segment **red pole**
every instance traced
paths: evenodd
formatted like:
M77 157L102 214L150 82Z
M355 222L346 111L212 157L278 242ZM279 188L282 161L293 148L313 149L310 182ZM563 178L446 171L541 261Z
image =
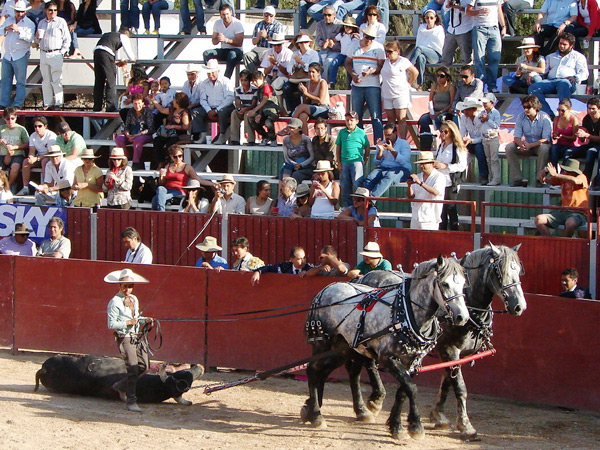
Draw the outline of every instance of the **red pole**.
M491 349L480 353L456 360L449 361L441 363L424 366L418 369L418 373L426 372L444 368L457 366L488 356L495 354L495 349Z

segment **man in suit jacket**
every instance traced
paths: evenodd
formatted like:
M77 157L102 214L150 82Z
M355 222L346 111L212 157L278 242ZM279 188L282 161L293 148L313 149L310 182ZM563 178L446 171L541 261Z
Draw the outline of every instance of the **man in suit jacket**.
M590 299L592 298L591 294L588 289L581 287L577 285L579 273L575 268L568 268L563 271L561 275L561 286L563 287L563 291L558 295L562 297L569 298Z
M290 257L288 261L283 262L272 265L267 265L260 268L255 271L252 277L251 282L252 285L258 284L260 280L260 275L263 273L296 274L300 274L305 272L312 268L312 265L306 263L306 255L304 250L302 247L296 246L290 250Z

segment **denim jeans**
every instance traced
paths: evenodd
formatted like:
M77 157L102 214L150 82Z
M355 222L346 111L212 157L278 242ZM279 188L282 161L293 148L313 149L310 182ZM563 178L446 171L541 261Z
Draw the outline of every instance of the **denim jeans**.
M357 25L361 25L362 23L366 21L364 17L364 12L367 6L376 5L380 15L380 20L385 26L387 31L389 28L389 0L367 0L365 5L356 20Z
M186 0L182 0L180 4L180 17L182 24L182 31L186 33L191 33L192 29L192 25L189 8L188 2ZM196 26L199 32L206 32L205 21L204 9L202 4L202 0L194 0L193 3L194 3L196 18Z
M340 179L341 193L342 206L350 206L352 203L350 195L355 192L358 187L360 187L362 180L364 171L362 161L356 161L358 162L345 163L341 163Z
M570 149L570 146L561 144L553 144L550 149L550 154L549 161L556 167L558 163L562 163L566 156L566 152Z
M343 4L343 0L322 0L316 3L311 3L301 0L298 5L299 11L299 24L301 29L308 29L308 14L317 22L323 20L323 16L322 11L326 6L330 5L334 5L334 8L337 12L339 5Z
M369 189L373 197L379 197L386 193L391 185L407 180L410 174L409 170L400 167L393 169L378 167L373 169L365 179L362 186Z
M429 47L417 46L413 51L409 58L410 61L419 71L417 79L417 83L422 86L424 82L424 76L425 68L427 63L434 64L438 63L441 57L439 53L433 49Z
M487 83L489 90L496 87L496 83L501 54L502 42L498 26L475 26L472 32L474 59L475 69L477 77Z
M257 1L254 7L260 9L264 9L265 7L265 0L257 0ZM270 3L270 5L276 8L278 8L279 4L279 0L271 0Z
M125 27L130 28L139 29L139 16L140 12L139 5L139 0L120 0L121 20L121 25Z
M319 51L319 54L323 68L322 78L326 80L329 83L334 83L336 79L338 70L340 63L340 55L343 59L342 64L345 62L345 56L337 52L329 51Z
M160 28L160 21L161 11L169 8L168 2L165 0L159 0L152 4L147 0L142 7L142 16L144 21L145 29L150 31L150 15L152 14L154 21L154 29L157 30Z
M585 157L585 168L584 173L588 179L591 185L593 174L594 165L600 153L600 145L596 144L588 144L577 147L570 147L566 152L564 156L565 160L570 158L579 159ZM599 160L598 175L598 180L600 180L600 162Z
M178 196L182 196L180 190L168 189L163 186L159 186L156 191L156 195L152 198L152 210L165 211L166 207L166 202L174 197Z
M89 28L83 28L78 25L77 27L76 25L75 33L77 36L81 36L83 37L94 34L96 30L93 27Z
M347 56L339 53L336 53L336 57L331 60L328 70L328 74L326 79L328 83L335 83L337 78L339 67L343 67L345 63Z
M226 63L226 69L224 75L230 79L237 65L242 61L243 57L243 52L241 48L219 48L217 49L212 49L204 51L203 56L205 63L212 59L216 59L220 62Z
M502 8L505 16L506 28L506 32L512 36L516 34L515 30L516 14L521 11L530 8L530 4L524 0L509 0L503 3Z
M481 143L473 144L473 143L468 145L467 148L470 154L474 154L478 162L479 176L481 180L481 178L488 179L489 175L489 169L488 171L487 161L484 150L483 143L479 142Z
M419 127L419 133L430 133L431 131L430 127L434 122L431 117L429 113L425 113L420 117L418 121ZM435 127L438 131L440 129L443 119L447 119L448 113L446 113L437 116L435 120ZM454 120L454 117L451 118Z
M516 78L513 72L511 74L502 77L502 85L509 88L509 92L513 93L522 94L527 94L529 85L526 78ZM540 74L535 74L532 78L534 83L541 81L543 80Z
M4 58L2 60L0 89L0 105L5 106L14 106L19 108L22 107L26 96L26 85L27 65L29 58L29 51L21 58L16 60L10 61ZM13 77L14 77L16 87L14 101L11 100L12 94L12 89Z
M342 22L346 16L354 11L360 11L359 15L363 16L362 15L366 6L366 0L349 0L344 3L340 4L337 9L336 18Z
M543 111L550 115L551 119L556 116L545 99L545 94L558 94L559 98L559 102L565 98L570 98L576 89L576 84L572 84L568 79L555 79L553 80L544 80L535 83L529 86L528 93L536 96L541 102Z
M370 113L373 127L374 140L382 139L383 137L382 112L381 87L364 87L352 86L351 94L352 96L352 110L357 112L359 119L359 126L364 129L363 116L365 102Z

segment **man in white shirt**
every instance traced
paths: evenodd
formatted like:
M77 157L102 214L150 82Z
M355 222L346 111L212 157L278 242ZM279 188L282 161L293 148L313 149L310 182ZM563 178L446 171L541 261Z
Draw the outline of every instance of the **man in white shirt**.
M30 19L26 17L26 11L30 9L26 4L24 0L18 0L14 6L11 5L15 13L14 17L8 17L0 27L0 34L5 37L4 44L4 52L2 60L0 91L0 108L3 109L8 106L13 106L17 108L22 108L26 94L26 83L27 67L30 51L29 52L30 45L34 37L35 25ZM11 98L12 94L13 76L16 84L14 102Z
M207 79L200 84L200 106L197 111L197 115L193 118L192 125L193 132L198 131L200 136L196 143L206 143L207 130L209 122L218 122L220 129L219 143L226 143L226 138L225 134L230 124L230 117L232 112L235 108L233 103L234 99L234 91L229 78L219 75L219 67L218 63L215 59L211 59L203 68L207 71Z
M227 4L223 4L219 9L220 19L215 22L213 29L212 44L216 45L220 44L220 48L207 50L203 54L204 61L207 62L212 59L226 63L225 77L230 78L233 74L235 67L239 64L243 57L243 50L242 50L244 35L244 30L243 25L237 18L233 17L233 12L231 6Z
M200 135L200 131L198 128L198 123L193 120L198 116L200 105L200 82L198 79L198 74L200 70L199 66L195 64L187 64L186 71L187 81L185 81L181 91L187 95L190 103L188 108L192 121L191 131L193 140L196 141Z
M55 107L61 108L63 104L63 87L62 82L63 56L69 51L69 47L71 43L71 37L67 23L64 19L58 16L58 6L53 0L45 4L46 19L40 21L38 27L36 39L40 50L40 69L42 76L42 85L43 103L46 110Z
M419 153L419 159L414 163L419 164L422 172L419 174L412 174L408 180L408 198L419 200L444 200L446 180L444 175L434 168L435 159L432 151L423 151ZM418 203L411 203L412 214L410 229L438 230L441 221L442 203L436 203L420 202Z
M275 33L269 43L271 46L264 55L260 66L263 70L265 76L269 84L272 84L274 80L281 76L287 76L287 66L292 62L293 54L292 50L285 46L286 41L284 33ZM285 73L281 73L283 69Z
M211 212L215 211L219 214L221 214L225 217L229 214L245 214L246 203L245 199L241 196L235 193L234 190L236 183L232 175L225 174L220 184L220 187L217 191L214 198Z
M58 145L52 145L46 156L51 160L45 167L44 183L39 186L35 194L36 205L41 206L47 203L55 204L58 193L58 183L62 180L67 180L71 186L74 180L74 173L76 166L63 157L64 154Z

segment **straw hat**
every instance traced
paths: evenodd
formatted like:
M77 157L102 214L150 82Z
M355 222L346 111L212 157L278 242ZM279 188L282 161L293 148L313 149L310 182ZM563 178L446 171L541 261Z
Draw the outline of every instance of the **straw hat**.
M377 38L377 28L373 25L369 25L363 30L363 34L369 36L373 38Z
M570 159L569 157L563 164L559 164L559 165L563 170L581 175L582 171L579 169L580 165L579 161L575 159Z
M49 150L47 154L44 156L50 157L57 156L61 155L61 156L65 154L58 145L52 145Z
M202 189L202 188L199 181L194 179L190 179L187 186L183 186L182 189L187 190L189 190Z
M217 243L217 239L216 238L211 236L206 236L208 237L205 237L204 241L196 245L196 248L201 251L206 252L217 252L222 250L222 246L221 248Z
M222 179L220 183L231 183L235 185L236 183L236 181L234 179L233 175L229 174L225 174Z
M219 64L217 60L215 59L211 59L204 65L202 65L202 67L207 73L211 73L219 70Z
M57 188L59 191L65 189L70 189L71 187L71 183L66 179L61 179L57 184Z
M286 42L285 35L284 33L273 33L271 40L267 42L272 45L282 44Z
M527 37L522 40L522 44L516 48L519 48L517 49L536 48L540 48L540 46L535 43L535 39L532 37Z
M355 18L349 15L348 15L341 24L341 25L350 27L357 28L358 30L359 26L357 24L356 26L356 22Z
M419 154L418 160L414 162L417 164L421 164L430 163L436 162L435 161L434 155L432 151L420 151Z
M366 188L362 187L358 187L354 193L349 195L352 197L358 197L362 198L369 197L370 195L370 191Z
M150 281L145 278L135 273L130 269L123 269L121 270L113 271L104 277L105 282L114 284L117 283L147 283Z
M329 160L320 160L322 161L318 161L316 167L313 171L315 173L325 172L332 171L333 169Z
M185 70L187 74L188 73L198 73L200 70L199 66L196 64L188 63Z
M99 157L95 155L94 154L94 150L92 149L87 148L83 150L80 156L80 159L95 159Z
M296 196L297 198L301 198L306 196L309 195L310 191L310 189L309 185L303 183L299 185L296 191Z
M15 225L15 228L12 234L13 235L28 235L32 233L33 231L27 228L26 224L24 223L19 223Z
M363 251L359 254L372 258L383 258L383 256L380 251L380 247L378 243L374 242L368 242L363 249Z
M463 101L463 110L464 110L472 108L480 108L482 105L480 100L476 98L472 97L466 97Z
M31 9L31 7L29 6L27 6L26 2L23 0L19 0L14 4L16 5L10 5L15 11L24 12L25 12Z
M114 147L111 151L109 158L112 159L125 159L126 157L124 151L124 149L119 147Z
M299 37L295 42L297 43L310 42L308 43L312 42L312 38L308 35L307 34L303 34L299 36Z
M464 108L464 103L462 101L458 101L455 107L456 112L457 111L462 111L466 108Z

